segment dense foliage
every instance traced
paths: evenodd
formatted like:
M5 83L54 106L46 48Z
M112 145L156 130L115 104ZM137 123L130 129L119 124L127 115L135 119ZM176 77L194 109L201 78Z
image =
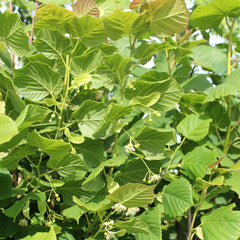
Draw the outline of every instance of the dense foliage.
M239 62L240 42L239 38L240 0L196 0L192 9L188 10L183 0L124 0L79 0L75 2L64 0L47 0L35 1L15 0L1 2L7 10L0 14L0 211L0 239L45 239L50 240L99 239L129 239L146 240L177 239L232 240L240 239L240 125L240 73ZM212 36L222 37L222 43L211 46Z

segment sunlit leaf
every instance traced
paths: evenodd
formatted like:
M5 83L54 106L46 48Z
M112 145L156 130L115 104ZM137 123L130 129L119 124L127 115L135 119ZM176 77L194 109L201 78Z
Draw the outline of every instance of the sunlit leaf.
M59 94L62 91L63 83L60 77L59 73L54 71L46 64L38 62L30 62L24 67L20 69L15 70L14 82L19 91L22 96L27 98L33 101L41 100L49 95L52 96Z
M122 186L106 197L110 199L115 202L120 203L127 207L127 208L134 207L142 207L146 206L154 201L155 195L153 191L154 187L155 188L154 184L153 186L149 186L141 184L135 183L129 183L127 184Z
M240 211L234 211L231 209L235 207L235 203L230 205L221 207L207 215L202 217L201 220L203 235L205 239L215 240L224 239L235 240L239 239L240 235Z
M193 205L192 194L191 184L185 179L184 178L180 178L180 179L174 181L169 184L164 186L163 193L163 198L164 212L170 216L173 217L180 216L186 211Z

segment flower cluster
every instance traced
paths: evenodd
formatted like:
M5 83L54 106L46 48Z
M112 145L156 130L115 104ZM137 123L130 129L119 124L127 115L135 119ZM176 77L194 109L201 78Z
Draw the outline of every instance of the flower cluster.
M134 146L131 142L125 146L124 147L125 151L128 152L133 152L136 150L134 149L138 149L140 146L139 142L138 144L137 142Z
M112 228L114 224L114 221L113 220L109 220L109 221L103 223L102 226L103 228L107 230Z
M109 240L113 238L115 239L115 232L108 231L104 233L104 235L106 239L107 240Z
M127 210L127 208L123 205L119 203L116 204L111 208L114 209L120 212L123 212Z
M5 152L0 152L0 158L3 158L7 156L9 154Z
M152 182L156 182L160 180L161 178L160 174L153 174L155 175L151 175L149 180L152 184Z
M140 208L136 207L131 207L133 208L128 208L128 209L125 215L128 216L135 216L140 210Z

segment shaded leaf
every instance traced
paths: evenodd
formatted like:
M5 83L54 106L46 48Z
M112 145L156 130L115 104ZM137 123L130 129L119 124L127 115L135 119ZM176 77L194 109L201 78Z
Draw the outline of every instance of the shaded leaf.
M15 121L15 122L17 125L19 130L25 129L26 128L30 126L34 123L43 122L44 120L51 111L47 108L30 104L26 106L26 108L21 113Z
M95 131L103 121L105 117L107 107L105 104L101 103L91 100L85 100L81 105L78 110L73 113L73 117L78 120L78 125L81 132L84 137L92 137Z
M88 170L86 164L79 156L71 154L69 154L64 157L60 158L55 157L51 157L47 164L48 167L53 169L58 172L58 174L62 176L62 178L63 176L65 181L77 180L81 180L84 177Z
M0 169L0 183L1 181L0 190L0 200L2 200L11 196L12 194L12 180L11 175L10 175L8 170L4 169Z

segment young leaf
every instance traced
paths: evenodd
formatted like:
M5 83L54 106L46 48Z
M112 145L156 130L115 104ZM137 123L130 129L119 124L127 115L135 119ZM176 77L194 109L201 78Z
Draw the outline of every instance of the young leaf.
M216 210L213 211L209 214L201 218L203 235L205 240L206 239L217 240L222 239L235 240L239 239L240 235L240 211L235 211L231 210L235 207L235 203L230 205L221 207Z
M68 137L70 142L77 144L80 144L84 142L84 137L81 135L70 132L70 131L67 127L64 132L67 137Z
M0 144L7 142L13 138L13 137L19 133L16 123L9 117L3 114L0 114L0 127L1 125L0 132Z
M77 0L73 6L73 10L77 15L82 16L85 14L87 14L94 17L99 17L100 13L99 9L98 9L95 1L93 0Z
M168 214L171 217L175 217L180 216L186 211L193 205L192 194L191 184L185 179L183 178L179 178L181 179L176 180L165 186L164 185L163 193L163 197L164 213Z
M199 141L206 137L209 131L209 127L210 123L212 120L209 118L205 116L203 116L191 114L185 118L178 124L177 129L178 133L182 134L188 139L195 141Z
M24 97L34 101L42 100L44 98L50 95L51 96L58 95L62 91L63 83L60 77L59 73L54 71L46 64L38 62L30 62L24 67L20 69L15 70L14 82L20 94Z
M78 225L79 221L79 220L82 215L85 211L77 205L75 204L74 206L67 208L62 211L63 216L67 217L65 218L75 219L77 222Z
M115 202L123 204L124 206L128 208L135 207L144 207L153 202L155 198L154 190L155 186L149 186L141 184L135 183L129 183L127 184L122 186L106 197L110 199Z

